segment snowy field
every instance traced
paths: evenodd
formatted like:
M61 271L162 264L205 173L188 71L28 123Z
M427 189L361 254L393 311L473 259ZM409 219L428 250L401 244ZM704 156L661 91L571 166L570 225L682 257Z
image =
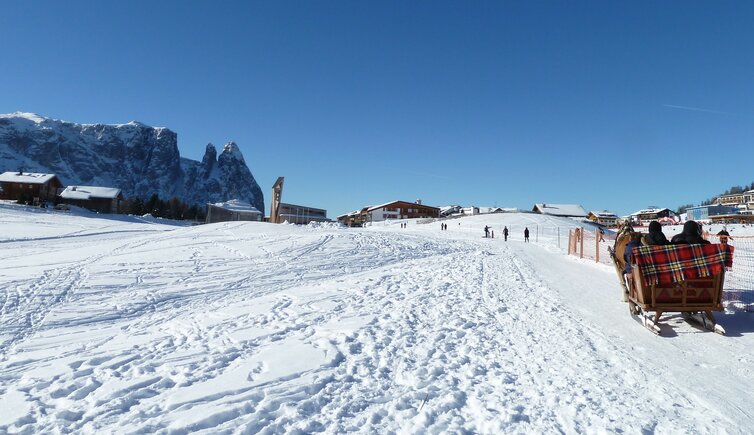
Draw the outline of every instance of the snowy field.
M717 315L729 336L703 332L671 315L662 337L654 336L630 317L613 268L566 256L564 240L545 228L561 227L563 238L575 222L531 214L500 214L448 220L449 231L439 231L440 224L377 225L366 229L235 223L182 227L139 218L104 219L93 215L27 209L0 204L0 433L309 433L313 432L406 433L604 433L750 433L754 424L754 319L749 312ZM529 245L522 241L522 227L544 229ZM484 225L493 226L497 239L482 239ZM501 238L504 224L515 230L507 244Z

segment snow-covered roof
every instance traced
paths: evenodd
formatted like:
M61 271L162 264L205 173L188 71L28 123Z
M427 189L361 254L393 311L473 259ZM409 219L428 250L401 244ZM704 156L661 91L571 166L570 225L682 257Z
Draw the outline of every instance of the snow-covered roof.
M491 213L497 210L499 210L495 207L478 207L479 213L482 214L486 214Z
M660 212L665 210L669 210L670 212L670 209L666 208L660 208L654 207L656 208L649 208L640 210L631 214L630 216L637 216L643 214L659 213Z
M386 203L374 206L372 206L368 207L366 211L368 212L391 205L397 202L404 202L402 201L391 201Z
M452 205L450 206L446 206L440 207L440 210L441 214L448 214L446 213L461 211L462 207L458 205Z
M339 219L352 216L356 216L360 214L362 212L359 210L355 210L357 211L354 211L337 216L337 219Z
M573 204L558 204L544 203L542 204L535 204L533 211L537 211L543 214L568 217L586 217L587 213L581 205Z
M65 199L86 200L96 198L115 199L121 194L121 190L116 188L93 186L67 186L60 195L60 197Z
M249 203L247 202L235 199L224 202L216 203L212 204L213 206L225 209L226 210L235 212L239 212L256 213L261 214L261 212Z
M397 203L411 204L418 207L424 207L428 208L437 209L437 207L430 206L422 204L418 204L413 202L407 201L395 200L397 201L393 201L379 205L369 207L366 212L369 212Z
M43 184L56 177L55 174L31 173L14 171L10 171L0 174L0 182L8 182L32 184Z
M590 213L595 216L606 218L616 218L618 217L615 213L607 211L601 211L599 212L595 211L591 211Z

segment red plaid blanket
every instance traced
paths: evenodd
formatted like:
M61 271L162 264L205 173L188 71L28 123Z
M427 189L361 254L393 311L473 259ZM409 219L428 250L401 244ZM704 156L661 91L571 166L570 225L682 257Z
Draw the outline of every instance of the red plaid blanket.
M687 245L640 246L634 248L631 254L631 262L640 268L640 272L646 285L675 283L685 280L706 277L722 273L725 267L732 267L733 247L729 245L727 250L720 244L695 244Z

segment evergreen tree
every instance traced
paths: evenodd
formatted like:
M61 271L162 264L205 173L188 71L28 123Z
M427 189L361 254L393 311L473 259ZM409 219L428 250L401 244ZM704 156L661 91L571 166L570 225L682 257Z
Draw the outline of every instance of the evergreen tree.
M158 194L154 193L144 205L143 209L145 213L150 213L154 215L156 205L159 200Z
M199 208L196 204L192 204L187 210L185 214L185 219L190 220L196 220L199 213Z
M136 198L131 199L129 204L128 211L130 214L139 216L144 214L144 203L141 198L136 197Z
M173 219L179 220L183 219L182 212L183 208L183 204L179 197L173 197L169 202L167 209L168 218Z
M152 212L153 216L158 217L166 217L167 211L166 202L158 197L153 207Z

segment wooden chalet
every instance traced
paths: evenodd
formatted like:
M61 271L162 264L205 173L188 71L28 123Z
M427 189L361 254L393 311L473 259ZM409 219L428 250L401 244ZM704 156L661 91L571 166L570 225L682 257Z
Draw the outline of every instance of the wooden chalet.
M15 172L7 172L0 174L0 199L14 200L37 204L44 201L50 201L55 202L57 197L58 192L63 186L61 182L56 175L52 174L32 173L19 171Z
M672 218L675 222L675 214L670 209L666 208L651 207L649 208L640 210L631 214L629 218L631 222L637 225L648 225L649 222L666 218Z
M123 197L121 190L116 188L92 186L68 186L63 190L59 196L62 203L78 206L93 211L101 213L118 213Z
M600 225L608 227L613 227L617 226L619 218L615 213L610 212L606 211L598 212L594 211L590 211L587 215L587 219Z
M337 221L344 225L351 227L362 227L366 221L367 215L366 211L368 207L363 208L363 209L344 214L337 217Z
M409 219L432 218L438 218L440 215L440 209L437 207L422 205L420 200L414 203L403 201L393 201L381 205L370 207L366 209L366 221L373 222L382 221L392 219Z
M248 203L243 201L234 199L225 202L212 204L207 204L207 211L205 223L211 223L231 221L263 221L263 213Z

